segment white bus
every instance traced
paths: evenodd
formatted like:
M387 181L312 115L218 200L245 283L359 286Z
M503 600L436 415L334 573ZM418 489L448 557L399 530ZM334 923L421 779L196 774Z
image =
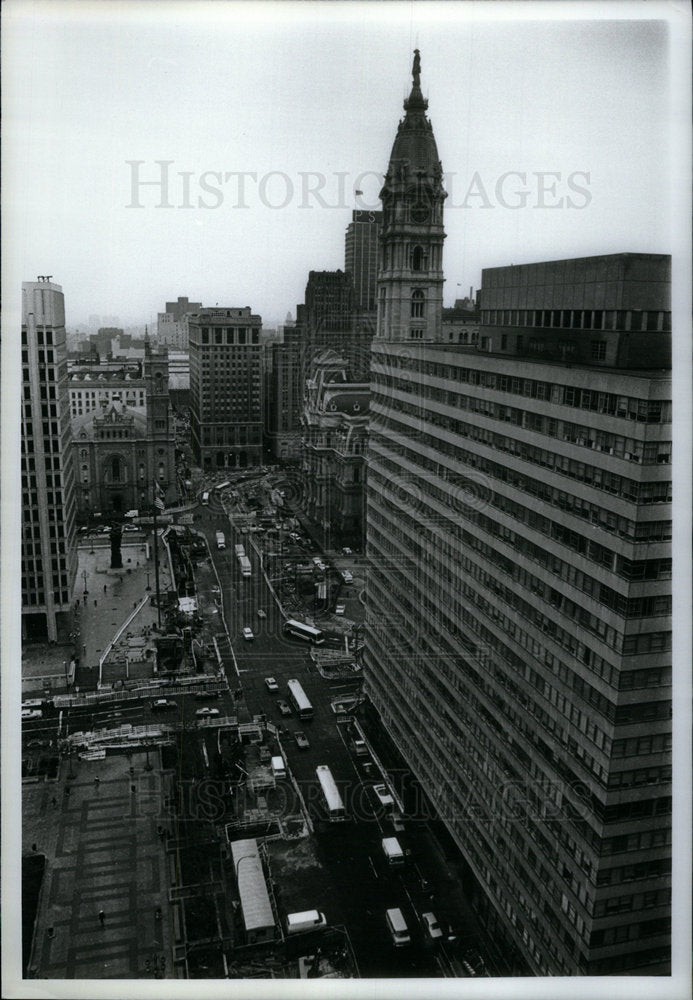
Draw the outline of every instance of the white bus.
M338 790L330 769L327 765L321 765L316 768L316 774L320 783L325 802L327 807L328 817L330 822L339 822L347 820L346 810L341 796Z
M300 683L297 679L289 679L288 686L289 698L293 705L300 719L308 719L313 717L313 707L306 695Z
M231 486L231 482L227 481L217 485L214 487L215 491L220 492L226 489Z
M210 492L207 491L203 492L201 501L202 505L207 506L209 505L209 493Z
M324 642L324 636L321 630L298 621L289 619L284 624L284 632L311 642L316 645Z

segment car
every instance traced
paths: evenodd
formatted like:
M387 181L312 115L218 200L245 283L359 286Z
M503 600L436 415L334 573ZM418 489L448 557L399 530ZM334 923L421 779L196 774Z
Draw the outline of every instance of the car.
M372 785L373 792L383 807L392 807L394 804L394 800L384 783Z
M154 700L151 705L151 711L159 711L171 709L176 709L176 702L168 700L164 698L160 698Z
M291 708L287 702L280 698L277 702L277 706L282 716L287 716L291 715Z
M127 524L122 527L122 532L136 532L140 530L138 526L131 524Z
M422 914L421 918L425 929L427 932L429 937L434 940L442 938L443 932L437 919L433 912L427 912Z
M196 716L200 717L219 716L219 709L214 708L210 708L205 706L196 710Z
M353 553L351 548L349 547L343 547L342 550L342 554L347 555L352 555Z
M346 608L346 604L343 602L338 602L335 607L335 615L344 615Z
M21 719L38 719L42 718L42 711L37 709L22 709L21 714Z
M352 573L348 570L343 570L341 573L342 578L345 583L349 584L353 582L353 577Z
M265 611L261 609L257 610L257 615L259 619L266 619L267 615Z
M254 640L254 635L252 629L246 626L242 630L242 635L245 640Z
M203 690L195 692L195 698L198 700L217 700L220 695L220 691L209 691Z
M310 743L307 737L304 732L300 731L296 731L294 734L294 738L298 748L305 749L309 748Z
M265 677L264 682L266 687L269 692L274 692L279 690L278 683L274 677Z

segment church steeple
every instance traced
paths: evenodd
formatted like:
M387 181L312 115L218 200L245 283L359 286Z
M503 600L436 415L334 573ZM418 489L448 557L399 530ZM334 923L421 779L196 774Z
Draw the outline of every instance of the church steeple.
M446 194L442 186L443 173L431 124L426 116L427 104L420 87L421 65L419 49L414 52L411 93L404 103L405 117L399 123L380 197L383 205L383 224L381 240L377 336L392 340L440 340L442 336L442 249L445 236L443 228L443 204Z

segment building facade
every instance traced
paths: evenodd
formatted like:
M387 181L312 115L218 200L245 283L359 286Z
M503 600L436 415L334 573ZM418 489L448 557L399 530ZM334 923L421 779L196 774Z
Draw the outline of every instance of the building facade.
M189 316L195 314L202 308L202 304L198 302L190 302L187 297L178 297L177 302L166 302L165 311L157 314L157 341L159 345L165 345L180 351L188 351L189 335L188 322Z
M146 381L144 377L142 362L138 361L124 363L81 364L72 360L68 365L68 376L70 411L71 417L75 418L101 409L111 403L124 403L130 407L146 407Z
M267 344L266 391L266 447L271 455L283 462L297 462L300 458L301 427L300 418L306 384L303 378L303 331L300 325L286 325L283 330L283 342Z
M324 350L313 360L306 383L304 405L302 413L301 467L305 486L305 512L322 530L326 548L348 546L362 548L364 539L365 458L367 440L369 396L369 384L350 382L347 360L331 350Z
M22 496L22 630L24 639L47 639L52 642L66 640L71 624L72 593L77 569L77 553L75 519L75 491L68 389L64 299L61 287L46 278L22 284L22 319L21 342L22 381L21 464Z
M382 219L382 212L363 210L353 210L352 221L348 224L345 236L345 272L351 276L354 290L354 309L358 312L374 312L376 308L378 268L379 264L379 244Z
M105 518L119 518L128 510L150 507L156 495L160 495L168 506L176 501L175 428L169 393L168 353L166 349L154 354L147 340L140 381L145 395L134 404L125 392L112 392L100 398L97 408L91 406L72 418L73 450L77 487L76 491L78 516L83 520L98 510Z
M402 177L402 204L386 179L384 233L391 235L381 278L378 336L373 344L367 509L369 618L364 661L367 690L387 729L462 852L469 899L516 974L666 974L670 968L671 718L671 405L667 258L627 255L531 265L529 270L502 268L484 272L479 347L439 341L440 320L424 307L424 324L414 325L414 293L420 288L439 312L441 230L432 233L418 209L419 192ZM412 106L421 114L417 73L387 177L400 160ZM430 236L423 285L405 265L397 277L388 261L412 262L417 244L425 255ZM437 151L427 136L428 159L419 163L419 176L435 190ZM420 119L410 129L426 136Z
M204 470L241 468L263 464L263 420L264 412L262 370L261 317L251 313L250 307L216 307L203 309L190 318L189 329L191 433L193 452L196 460Z

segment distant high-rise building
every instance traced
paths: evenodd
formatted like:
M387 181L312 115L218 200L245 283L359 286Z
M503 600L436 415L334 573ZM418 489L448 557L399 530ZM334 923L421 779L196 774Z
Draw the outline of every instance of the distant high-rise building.
M77 553L75 527L75 489L71 443L72 439L68 393L64 300L62 288L46 278L22 284L22 429L21 452L22 502L22 631L25 639L66 640L70 629L73 588L77 569Z
M354 308L360 312L373 312L376 308L376 299L380 233L382 221L382 212L363 210L353 210L352 221L348 224L345 237L345 271L351 276L354 289Z
M157 322L157 343L171 347L177 350L187 350L189 334L188 327L188 320L190 316L196 313L202 308L201 303L190 302L187 297L179 297L176 302L167 302L164 312L158 313Z
M310 271L305 293L305 303L297 311L297 323L304 331L302 342L302 371L304 380L314 357L324 348L331 348L346 358L355 379L368 379L370 343L373 333L373 323L357 322L358 315L354 303L354 290L351 276L340 270L334 271Z
M623 254L491 269L483 273L478 346L442 342L442 195L437 151L419 85L417 59L411 96L397 134L383 191L384 235L377 336L373 343L367 508L369 625L364 656L366 687L382 721L462 852L468 898L515 973L546 975L666 974L670 971L671 715L671 509L670 259L657 255Z
M267 345L266 435L268 447L273 456L284 461L294 461L300 457L300 415L305 387L303 348L303 328L299 325L284 326L283 342Z
M217 307L203 309L189 318L191 424L192 446L196 460L205 470L244 467L263 464L263 406L261 316L251 313L250 308Z

